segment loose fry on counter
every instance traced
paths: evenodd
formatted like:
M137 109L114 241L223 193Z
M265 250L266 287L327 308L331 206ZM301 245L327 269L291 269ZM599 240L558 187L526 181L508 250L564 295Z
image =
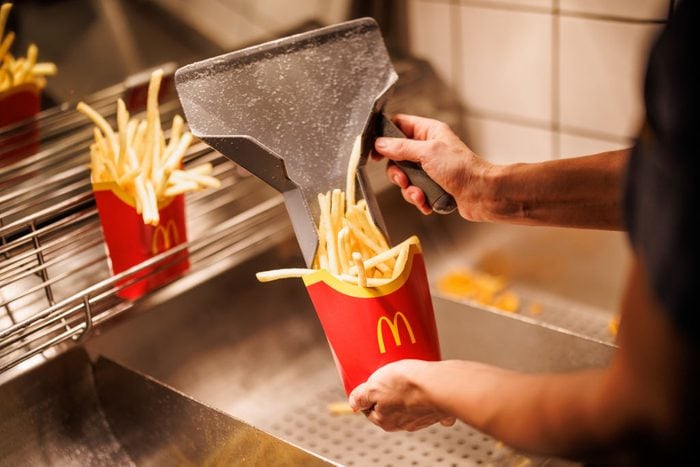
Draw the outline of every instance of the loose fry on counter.
M354 411L350 406L348 400L333 402L327 404L327 408L328 412L332 415L350 415L354 414L359 413Z
M609 321L608 325L608 329L611 335L611 336L616 337L619 331L619 326L620 322L619 317L614 317Z
M44 88L46 84L46 76L54 75L58 72L55 63L45 62L37 62L39 51L38 47L34 44L30 44L28 48L26 57L20 57L16 58L9 52L15 38L15 33L10 31L5 35L5 29L11 8L13 3L5 3L0 6L0 93L25 83L33 83L40 89Z
M507 284L504 278L483 273L479 273L467 271L457 271L446 274L438 283L438 287L442 292L458 298L464 298L473 300L484 305L492 306L506 312L518 312L520 305L520 300L517 294L506 290Z
M410 245L418 243L418 239L414 236L391 248L383 234L373 221L365 200L355 201L355 183L361 152L360 138L357 137L349 161L345 192L338 189L318 195L320 214L318 229L319 246L311 269L299 268L283 269L261 272L256 275L259 281L264 282L286 278L301 277L320 269L326 270L341 280L362 287L378 287L388 284L399 276L405 267L408 256Z
M133 198L136 209L146 224L159 225L159 206L177 195L206 188L218 188L221 182L211 175L213 169L211 164L207 163L188 170L181 170L183 158L194 137L189 131L184 131L184 120L177 114L173 119L169 140L167 144L161 125L158 103L158 97L163 71L159 69L152 73L149 85L145 120L130 116L122 99L117 100L117 130L115 131L104 118L87 104L79 102L76 108L96 124L94 130L94 141L90 148L90 165L93 183L113 182Z

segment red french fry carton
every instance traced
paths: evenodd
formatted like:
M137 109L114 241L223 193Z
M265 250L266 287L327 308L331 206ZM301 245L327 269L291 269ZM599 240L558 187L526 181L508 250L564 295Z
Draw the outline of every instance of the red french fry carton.
M0 128L29 119L40 112L40 88L32 83L26 83L0 92ZM14 156L28 155L37 151L39 146L39 133L36 121L31 121L15 134L4 139L0 152L0 158L4 159Z
M136 212L134 198L115 183L93 183L93 188L112 274L116 275L138 264L187 241L184 202L184 195L178 195L159 205L160 220L158 226L144 224L142 216ZM120 297L133 300L139 298L147 292L172 281L189 269L188 253L186 249L162 261L141 270L117 282L118 286L128 285L117 292Z
M386 285L373 288L363 288L340 280L324 269L302 277L325 333L347 394L360 384L366 381L373 372L388 363L404 359L417 359L433 361L441 359L439 343L433 307L422 253L419 244L411 244L405 269L400 276Z

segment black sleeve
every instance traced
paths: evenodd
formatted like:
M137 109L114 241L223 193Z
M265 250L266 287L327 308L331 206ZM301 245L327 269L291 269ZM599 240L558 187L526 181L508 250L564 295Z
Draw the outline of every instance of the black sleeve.
M700 344L700 128L698 115L700 111L698 55L693 46L699 42L699 0L685 0L678 7L670 23L659 38L650 55L645 84L646 123L632 152L629 163L624 194L624 217L633 246L648 270L652 289L680 331Z

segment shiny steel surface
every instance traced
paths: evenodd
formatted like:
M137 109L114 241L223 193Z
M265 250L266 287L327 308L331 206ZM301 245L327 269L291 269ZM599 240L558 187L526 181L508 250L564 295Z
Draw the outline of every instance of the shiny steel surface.
M367 136L375 130L369 125L374 112L381 111L388 91L399 77L392 65L377 24L372 18L360 18L247 48L185 66L176 71L176 87L190 127L195 135L284 194L294 229L307 266L312 265L318 243L316 221L319 217L318 194L345 187L348 163L357 135ZM372 211L373 216L381 225L381 213ZM362 190L370 198L373 192Z
M138 313L128 322L112 328L86 343L91 353L105 355L156 378L212 406L334 461L349 465L476 465L480 464L509 465L522 455L500 446L495 440L461 424L451 429L437 428L417 433L384 433L359 416L330 414L326 404L344 400L345 396L323 333L301 282L292 280L263 284L255 282L254 271L290 265L301 261L292 239L178 296L150 307L147 313ZM611 346L589 338L542 325L527 317L503 313L435 297L434 303L444 358L467 358L525 371L561 371L606 365L612 350ZM532 458L533 465L552 465L553 459ZM426 250L426 256L433 256L434 250Z
M119 466L204 465L331 465L325 461L168 388L146 377L103 358L92 364L82 349L77 348L26 374L0 387L0 465L64 465Z
M192 148L187 161L211 161L224 186L219 190L197 193L188 198L188 221L191 273L134 303L115 298L115 278L110 278L84 166L87 135L64 146L50 144L38 154L0 169L0 369L0 384L14 384L28 368L60 353L82 335L92 356L103 355L165 383L209 405L335 461L351 465L511 465L524 459L464 424L451 429L435 428L417 433L384 433L357 415L334 416L325 407L345 397L326 342L302 284L294 280L265 284L255 282L255 271L303 264L281 196L254 178L245 176L227 160L200 144ZM560 371L605 363L611 351L608 322L619 298L626 257L625 239L619 234L472 224L453 216L422 216L403 202L397 190L389 190L381 165L369 163L367 173L371 184L380 194L378 201L395 242L415 233L421 238L435 301L438 324L445 357L468 358L526 371ZM52 439L42 424L56 422L54 437L73 457L96 463L120 454L114 432L107 432L96 413L97 402L77 391L70 402L84 404L67 412L39 404L33 424L23 425L21 418L0 417L3 433L26 426L29 442ZM441 298L436 284L444 273L464 267L506 275L526 306L535 302L542 306L541 314L507 314ZM410 91L397 90L395 110L436 116L457 126L449 95L442 93L429 69L419 65L398 69ZM48 378L22 379L28 395L82 382L86 376L69 376L56 370L47 371ZM74 427L70 415L83 419L87 430L99 434L100 459L81 444L89 435ZM24 446L12 432L3 448ZM560 461L532 458L534 465L555 465ZM46 458L45 452L26 452L27 458ZM0 406L7 409L14 398L0 398ZM439 112L428 105L436 102L446 103Z
M0 381L8 376L2 373L34 357L40 358L57 345L84 338L93 326L129 309L131 304L116 297L118 279L131 277L148 266L162 266L183 248L188 248L192 265L190 274L200 272L225 257L222 263L229 266L243 256L254 254L263 242L274 242L276 237L288 235L288 225L277 225L284 214L282 199L262 183L241 173L234 165L201 143L193 144L186 157L186 164L209 162L214 166L214 173L222 182L222 188L188 195L188 244L168 251L123 273L118 277L110 277L106 254L91 188L87 165L92 123L74 110L72 105L64 109L42 113L37 120L41 133L40 147L36 153L0 159L0 357ZM131 91L125 84L88 99L109 120L114 120L115 98ZM172 95L160 106L166 124L180 107ZM26 127L20 126L0 132L0 142L8 134ZM0 144L0 153L8 147Z

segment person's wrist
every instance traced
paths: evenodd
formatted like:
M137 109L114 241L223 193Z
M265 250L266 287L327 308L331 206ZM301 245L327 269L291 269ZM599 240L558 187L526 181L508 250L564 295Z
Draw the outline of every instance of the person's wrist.
M465 187L458 200L458 202L461 216L470 221L481 222L488 222L496 220L497 207L495 203L498 198L498 192L505 176L506 166L495 165L481 160L472 170Z
M411 383L416 390L420 393L423 401L429 405L443 410L443 405L440 396L440 381L447 375L444 361L421 361L419 368L411 373Z
M511 220L513 213L513 207L508 195L508 191L513 181L514 174L517 169L518 164L511 164L509 165L494 165L490 167L484 175L483 188L481 192L482 200L481 204L483 207L485 220L496 222L502 222Z

